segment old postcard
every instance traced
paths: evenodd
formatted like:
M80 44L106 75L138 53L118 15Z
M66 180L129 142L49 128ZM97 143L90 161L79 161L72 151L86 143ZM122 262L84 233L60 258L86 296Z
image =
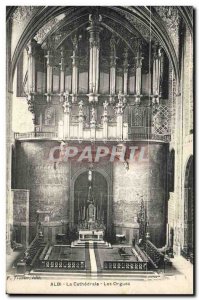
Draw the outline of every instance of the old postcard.
M9 6L6 10L6 75L7 91L6 108L7 144L7 221L6 226L7 282L6 293L11 294L143 294L147 295L156 294L194 294L194 170L193 143L193 90L194 74L193 61L194 29L193 8L187 6Z

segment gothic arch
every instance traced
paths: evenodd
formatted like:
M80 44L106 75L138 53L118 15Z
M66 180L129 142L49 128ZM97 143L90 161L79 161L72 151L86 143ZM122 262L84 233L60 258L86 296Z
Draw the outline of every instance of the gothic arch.
M106 180L107 184L107 189L108 193L107 198L107 234L108 236L111 235L112 217L112 182L110 177L106 172L106 171L101 168L96 167L96 168L92 171L97 172L103 176ZM84 167L83 167L78 170L75 173L71 178L70 183L70 206L69 210L70 214L70 228L73 228L74 224L74 199L75 201L74 192L75 182L78 177L83 173L88 172L88 168Z
M158 14L153 10L148 7L111 7L110 9L114 14L118 14L120 17L121 26L124 28L128 28L133 33L135 33L135 28L128 20L132 18L132 17L140 22L146 29L150 29L150 25L152 31L164 48L169 58L172 63L174 69L177 82L179 81L179 69L176 52L173 44L167 31ZM78 15L83 13L88 7L79 7L74 10L73 7L57 6L41 6L37 12L33 14L24 30L21 35L14 51L10 71L10 88L12 85L12 80L18 59L21 52L24 48L30 39L33 38L38 30L49 21L58 16L66 12L68 20L74 16L78 17ZM187 25L189 29L191 29L190 18L191 13L187 7L187 9L180 7L178 9L180 14ZM7 9L7 23L11 19L17 7L12 7ZM58 25L54 27L57 29Z

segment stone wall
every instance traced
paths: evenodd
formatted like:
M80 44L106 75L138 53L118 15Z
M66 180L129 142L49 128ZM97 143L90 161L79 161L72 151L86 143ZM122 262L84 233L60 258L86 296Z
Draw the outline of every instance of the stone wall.
M35 228L37 216L37 211L49 211L49 219L48 223L49 227L58 226L62 227L62 219L67 223L69 220L69 166L66 162L58 164L49 161L49 152L51 148L60 145L55 142L37 142L39 141L32 142L18 142L16 146L17 156L17 163L15 176L16 178L16 189L26 189L30 190L30 197L29 201L30 211L29 218L31 231L30 240L35 236Z
M149 228L152 241L158 246L162 246L165 244L166 228L167 202L167 146L164 144L140 144L139 147L144 146L149 155L140 160L135 154L135 160L129 164L129 171L125 168L124 164L118 161L111 163L106 162L105 166L101 164L93 169L106 173L106 180L111 176L108 182L109 206L109 219L112 218L115 228L116 233L125 233L128 241L131 242L134 235L138 239L138 231L137 214L139 210L140 201L142 196L147 208ZM29 217L30 225L30 240L34 237L37 215L37 211L49 211L49 221L45 225L45 232L49 227L49 232L46 233L48 239L55 238L55 233L62 232L62 223L67 224L71 222L71 217L73 202L71 181L78 164L80 169L84 172L89 166L89 164L81 164L73 162L70 167L69 162L52 163L49 159L49 150L56 146L59 146L58 142L51 141L26 141L22 142L17 142L16 148L17 154L17 162L15 176L16 189L25 189L30 191L29 203L30 211Z
M13 191L12 189L13 209L13 227L12 240L13 240L24 245L25 246L27 246L29 241L29 190L21 189L14 189Z
M175 102L175 106L173 106L173 115L175 119L174 126L171 133L171 140L170 149L175 149L175 172L174 192L170 192L170 195L168 211L168 219L169 227L174 230L174 254L180 254L184 244L184 201L185 195L184 191L185 179L185 173L188 161L193 152L193 131L192 133L193 125L193 69L193 42L192 37L187 28L184 28L183 37L183 46L181 49L181 80L180 84L181 90L179 94L173 95Z
M165 245L166 239L167 206L168 195L167 186L167 146L162 144L152 144L147 145L149 152L149 157L148 161L134 161L129 166L129 170L126 170L122 162L114 163L113 170L113 208L114 216L113 218L116 229L116 233L125 234L128 241L131 242L133 237L137 239L139 225L137 222L137 215L139 211L141 198L143 197L147 211L148 221L148 230L151 236L151 240L158 246L162 246Z

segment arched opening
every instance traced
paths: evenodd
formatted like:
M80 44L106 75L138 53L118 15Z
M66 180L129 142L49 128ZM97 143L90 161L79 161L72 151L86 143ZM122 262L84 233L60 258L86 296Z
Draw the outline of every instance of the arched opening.
M106 228L107 228L107 216L108 194L108 187L107 182L104 176L98 172L94 171L92 173L93 179L93 183L92 187L93 191L93 198L96 209L96 219L100 221L98 222L103 222ZM75 182L74 189L74 224L77 225L83 220L85 219L86 215L86 210L88 206L88 193L89 185L88 176L88 172L82 172L77 178Z
M188 260L189 258L192 263L193 261L194 253L194 200L193 179L193 156L191 156L188 161L186 168L185 176L184 193L184 244L182 253Z

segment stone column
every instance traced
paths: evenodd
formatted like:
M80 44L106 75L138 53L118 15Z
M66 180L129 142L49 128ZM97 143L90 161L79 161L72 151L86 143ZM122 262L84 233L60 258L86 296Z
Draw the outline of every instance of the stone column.
M69 138L70 136L70 119L71 103L69 101L69 95L65 95L65 100L63 105L64 113L64 138Z
M141 41L138 41L138 47L136 61L136 97L135 102L139 104L140 102L141 94L142 78L142 61L143 59L141 49L142 51L141 46Z
M77 101L78 85L78 40L76 34L72 40L73 46L73 55L71 56L72 60L72 103L76 102Z
M153 47L153 67L152 84L152 103L155 104L159 104L160 98L160 86L161 68L162 54L162 50L156 43Z
M52 91L53 77L53 68L52 59L52 55L50 50L48 50L47 53L47 55L45 56L47 60L47 91L46 96L47 102L50 102L51 100Z
M128 93L128 65L129 67L128 62L128 50L126 47L124 54L124 62L123 66L124 70L123 81L123 91L124 95L127 95Z
M12 168L12 145L14 141L14 138L12 130L12 116L11 111L12 113L13 99L13 82L10 69L11 63L11 49L12 27L12 22L10 17L6 24L6 36L7 40L6 55L6 254L12 254L11 242L12 238L13 216L12 218L13 210L12 212L13 204L13 199L11 189L12 176L11 172Z
M36 73L35 68L35 52L36 42L34 39L30 41L27 46L28 60L28 81L27 86L28 93L26 97L27 98L28 108L31 113L32 111L33 117L33 124L35 124L35 115L34 104L34 100L36 89L36 84L35 77Z
M98 102L98 97L99 77L99 61L100 41L99 34L102 29L100 27L100 23L102 19L100 15L96 15L92 14L94 15L89 15L89 19L90 25L87 29L90 35L89 42L90 53L89 66L89 102L91 103Z
M64 51L62 47L61 51L61 55L60 70L60 102L64 101L63 100L63 95L65 91L65 66L64 55Z
M164 53L162 48L160 48L160 54L159 52L160 58L160 72L159 87L159 92L160 98L162 97L163 93L163 82L164 68L165 60Z
M116 90L116 59L117 61L116 52L116 42L114 36L112 36L110 42L111 53L110 58L110 103L113 103L114 101Z
M37 43L34 39L30 41L27 46L28 60L28 93L32 93L34 94L36 90L36 84L35 77L36 73L35 68L35 48Z

